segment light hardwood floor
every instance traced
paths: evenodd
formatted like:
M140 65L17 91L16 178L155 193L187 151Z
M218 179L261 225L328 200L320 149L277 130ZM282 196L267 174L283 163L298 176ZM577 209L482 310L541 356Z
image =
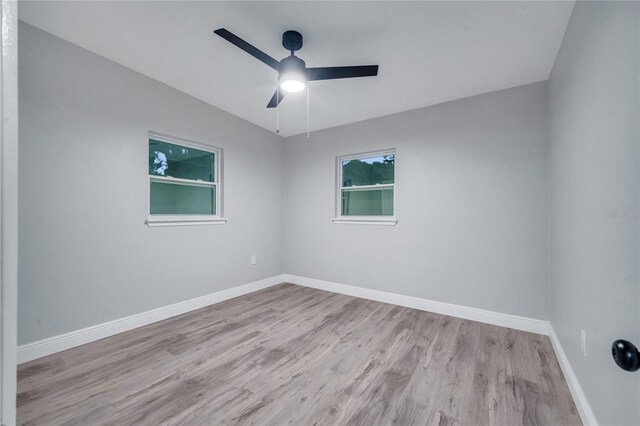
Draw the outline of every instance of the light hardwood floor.
M18 374L18 419L20 424L60 425L199 424L235 424L304 425L327 424L366 425L452 424L547 425L581 424L548 337L288 284L283 284L21 365Z

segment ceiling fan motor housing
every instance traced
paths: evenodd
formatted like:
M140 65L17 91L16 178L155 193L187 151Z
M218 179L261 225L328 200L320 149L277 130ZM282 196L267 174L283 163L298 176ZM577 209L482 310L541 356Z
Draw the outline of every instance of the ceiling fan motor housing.
M282 44L285 49L291 52L293 52L301 49L303 45L303 39L302 35L298 32L293 30L288 30L283 33L282 38Z
M294 77L298 80L306 82L307 78L305 72L306 65L305 61L295 56L292 55L285 58L280 61L279 82L282 82L283 79L288 79Z

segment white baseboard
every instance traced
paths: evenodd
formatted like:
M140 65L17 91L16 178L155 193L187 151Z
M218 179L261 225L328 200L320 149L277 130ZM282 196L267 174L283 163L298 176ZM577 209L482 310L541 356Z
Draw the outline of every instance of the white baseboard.
M23 363L130 330L262 289L284 282L352 296L480 322L549 336L569 388L581 418L585 425L597 426L598 423L556 334L548 321L512 315L403 295L287 274L283 274L254 282L134 315L19 346L18 351L18 363Z
M359 287L292 275L284 274L284 280L289 283L376 301L398 305L431 312L480 322L549 336L560 365L582 421L586 425L597 426L598 424L584 393L554 330L549 321L534 319L441 302Z
M127 317L89 327L19 346L17 356L19 364L23 363L62 351L156 322L233 298L285 282L284 275L279 275L258 281L224 290L178 303L162 307Z
M582 421L584 425L597 426L598 423L592 410L568 359L564 351L557 335L550 324L549 331L549 336L566 381Z
M549 321L529 318L447 303L381 291L298 276L285 274L286 282L347 295L411 308L460 318L534 333L548 335L550 326Z

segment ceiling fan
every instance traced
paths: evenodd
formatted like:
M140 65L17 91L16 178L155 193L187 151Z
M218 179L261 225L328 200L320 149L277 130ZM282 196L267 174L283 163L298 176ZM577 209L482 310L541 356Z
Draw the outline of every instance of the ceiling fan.
M307 68L304 60L295 56L294 52L302 48L303 38L299 32L291 30L284 32L282 36L282 44L285 49L291 52L290 56L278 61L224 28L220 28L213 32L243 50L272 68L278 72L278 88L269 102L266 108L275 108L284 97L287 92L298 92L303 90L309 81L376 76L378 72L378 65L344 66Z

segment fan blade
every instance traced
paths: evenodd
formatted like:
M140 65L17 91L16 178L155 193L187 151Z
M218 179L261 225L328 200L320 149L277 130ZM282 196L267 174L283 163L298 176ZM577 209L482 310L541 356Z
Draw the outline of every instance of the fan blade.
M277 71L279 71L280 65L279 61L273 58L237 36L230 32L224 28L221 28L214 31L214 33L228 41Z
M352 66L330 67L306 68L307 80L310 81L336 79L361 77L376 76L378 72L378 65L364 65L360 66Z
M278 87L278 88L272 97L267 106L267 108L273 108L277 106L279 102L281 102L286 93L285 91Z

